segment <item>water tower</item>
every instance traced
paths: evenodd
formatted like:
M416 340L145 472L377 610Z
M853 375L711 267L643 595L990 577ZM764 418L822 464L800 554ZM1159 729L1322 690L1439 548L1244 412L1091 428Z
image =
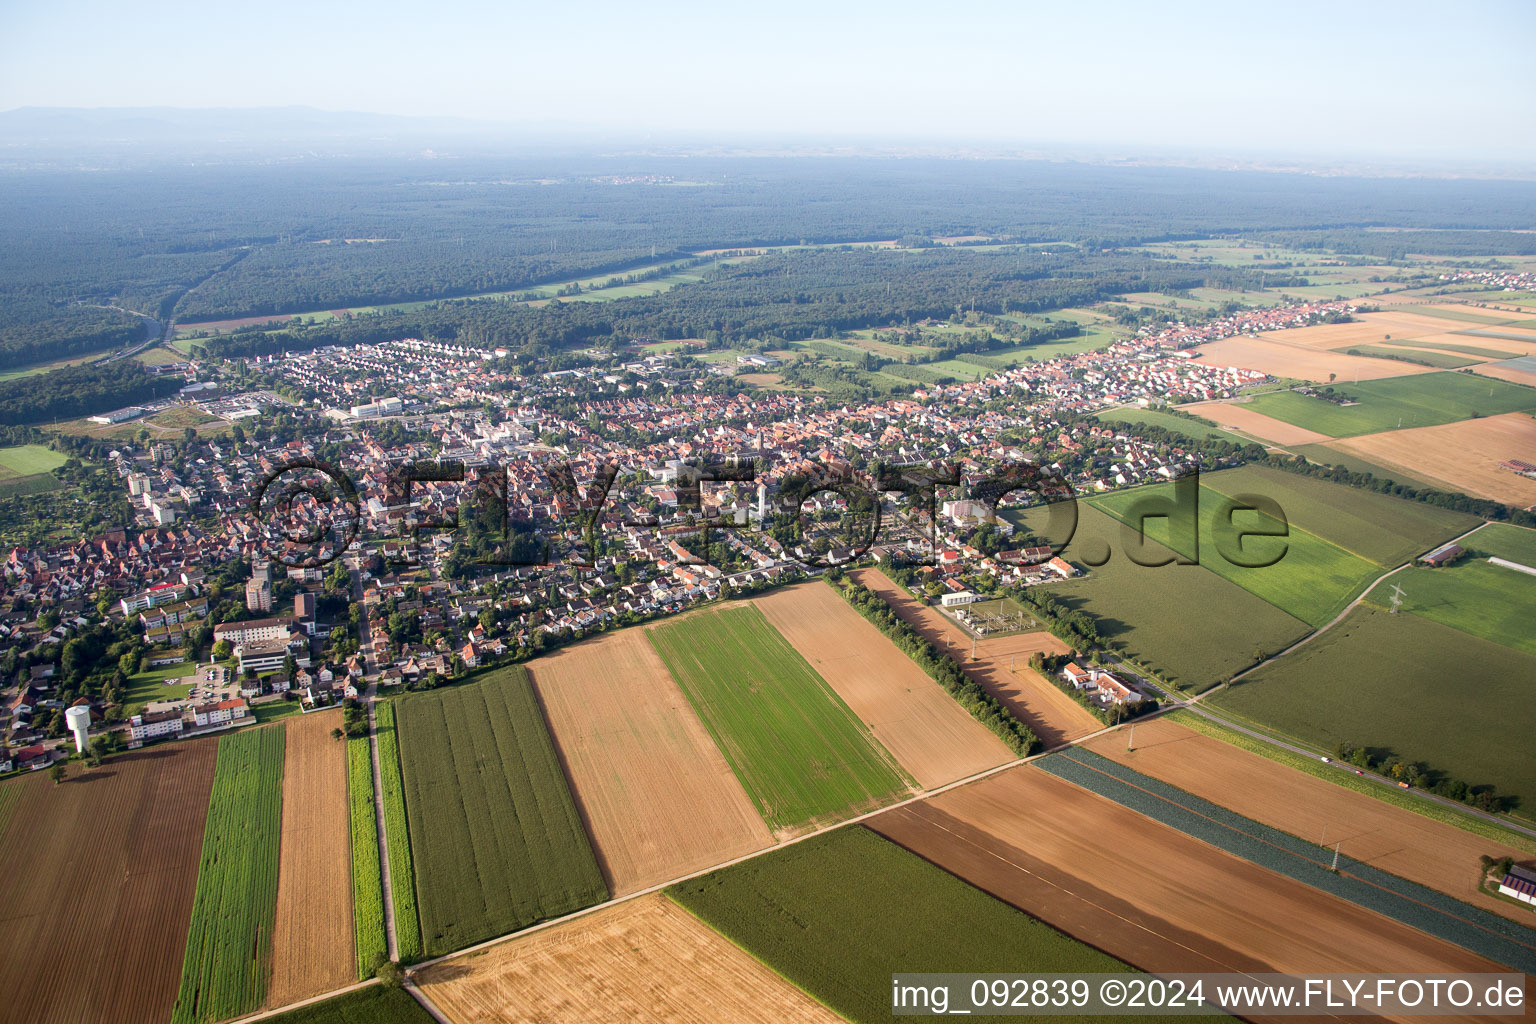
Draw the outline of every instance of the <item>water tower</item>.
M82 753L88 748L88 731L90 724L90 710L84 706L71 706L65 712L66 723L73 734L76 742L77 752Z

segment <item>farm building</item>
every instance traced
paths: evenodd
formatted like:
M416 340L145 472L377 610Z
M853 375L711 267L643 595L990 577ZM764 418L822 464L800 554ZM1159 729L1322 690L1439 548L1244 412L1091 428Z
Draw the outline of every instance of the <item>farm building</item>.
M1536 904L1536 871L1515 864L1504 876L1498 885L1500 893L1531 904Z
M1464 549L1460 546L1450 542L1421 557L1419 561L1423 564L1433 567L1441 567L1452 563L1464 553Z

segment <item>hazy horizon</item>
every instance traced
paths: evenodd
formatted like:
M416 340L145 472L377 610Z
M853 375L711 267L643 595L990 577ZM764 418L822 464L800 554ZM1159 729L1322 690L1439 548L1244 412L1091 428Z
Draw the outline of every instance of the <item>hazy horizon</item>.
M0 108L302 108L348 113L450 118L561 135L726 144L754 141L1043 150L1147 151L1322 160L1536 164L1536 68L1526 55L1536 38L1536 7L1492 1L1462 9L1452 19L1430 4L1355 5L1291 4L1282 19L1208 3L1156 9L1114 3L1070 11L984 4L955 12L892 4L866 10L793 3L765 16L688 3L637 8L605 3L588 6L577 23L549 9L462 4L423 18L419 9L387 2L356 13L281 0L256 13L163 0L148 3L128 18L97 0L11 4L0 15Z

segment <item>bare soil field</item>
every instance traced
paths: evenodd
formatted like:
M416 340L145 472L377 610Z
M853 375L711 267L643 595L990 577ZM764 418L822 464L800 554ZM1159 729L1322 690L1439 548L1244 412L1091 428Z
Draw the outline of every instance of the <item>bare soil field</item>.
M1257 335L1261 339L1277 343L1315 349L1330 350L1383 341L1384 334L1390 334L1397 339L1413 338L1423 334L1446 332L1449 326L1448 321L1423 318L1421 323L1412 314L1394 312L1363 314L1360 319L1349 323L1325 324L1267 332Z
M1536 372L1522 370L1516 367L1502 366L1491 364L1484 364L1473 368L1475 372L1488 377L1531 386L1536 386Z
M1536 481L1500 467L1499 462L1510 459L1531 460L1531 453L1536 451L1536 419L1525 413L1517 412L1428 427L1412 428L1367 435L1331 442L1329 446L1390 467L1394 467L1472 495L1526 507L1536 504Z
M1123 737L1111 734L1087 742L1089 749L1199 797L1296 836L1329 845L1341 843L1342 854L1528 925L1532 923L1532 913L1484 894L1478 889L1480 855L1509 856L1523 862L1528 854L1297 771L1161 718L1138 724L1134 750L1128 752Z
M0 989L5 995L0 1017L42 1024L85 1021L129 1024L169 1020L178 989L213 777L217 740L197 739L124 754L91 771L72 764L70 778L57 786L43 773L2 783L19 789L0 843L0 878L5 879L5 899L0 914Z
M286 721L279 876L273 935L272 973L268 990L268 1006L280 1006L347 985L356 980L347 781L346 741L330 734L343 723L338 710L296 716Z
M1290 424L1247 408L1241 404L1229 402L1214 402L1185 406L1188 411L1218 424L1279 445L1294 445L1319 443L1331 440L1328 435Z
M588 1022L652 1022L658 1024L773 1024L786 1021L808 1024L836 1024L842 1019L660 894L652 894L603 909L580 918L425 970L416 978L428 998L457 1024L510 1024L533 1021Z
M1024 721L1049 748L1096 731L1103 727L1095 717L1064 692L1027 666L1029 656L1036 652L1056 654L1067 653L1069 647L1046 631L977 640L975 661L970 658L971 635L933 607L922 605L877 569L865 569L850 574L854 579L877 593L890 604L900 617L931 643L953 655L967 674Z
M528 668L605 879L614 895L623 895L772 845L773 839L741 785L641 629L627 629L604 635L528 663Z
M1244 860L1026 765L871 819L868 825L914 852L1062 930L1143 969L1309 972L1501 971L1482 957Z
M1233 337L1201 347L1196 362L1217 367L1235 366L1255 370L1275 376L1327 382L1331 373L1339 380L1365 380L1430 371L1429 367L1388 361L1260 338ZM1374 340L1380 344L1380 334Z
M777 590L753 601L778 631L804 657L870 729L873 735L925 789L931 789L1015 759L1008 747L972 717L907 656L823 582L814 582Z

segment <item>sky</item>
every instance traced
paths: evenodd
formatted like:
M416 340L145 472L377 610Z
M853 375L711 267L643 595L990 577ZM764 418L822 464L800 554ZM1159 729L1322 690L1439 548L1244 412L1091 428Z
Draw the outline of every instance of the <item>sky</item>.
M1163 147L1198 151L1536 160L1536 3L1294 0L1281 4L1225 3L878 3L586 2L581 4L283 0L236 4L166 0L0 0L0 111L23 106L311 106L328 110L445 116L679 137L948 141L981 140L1019 146Z

